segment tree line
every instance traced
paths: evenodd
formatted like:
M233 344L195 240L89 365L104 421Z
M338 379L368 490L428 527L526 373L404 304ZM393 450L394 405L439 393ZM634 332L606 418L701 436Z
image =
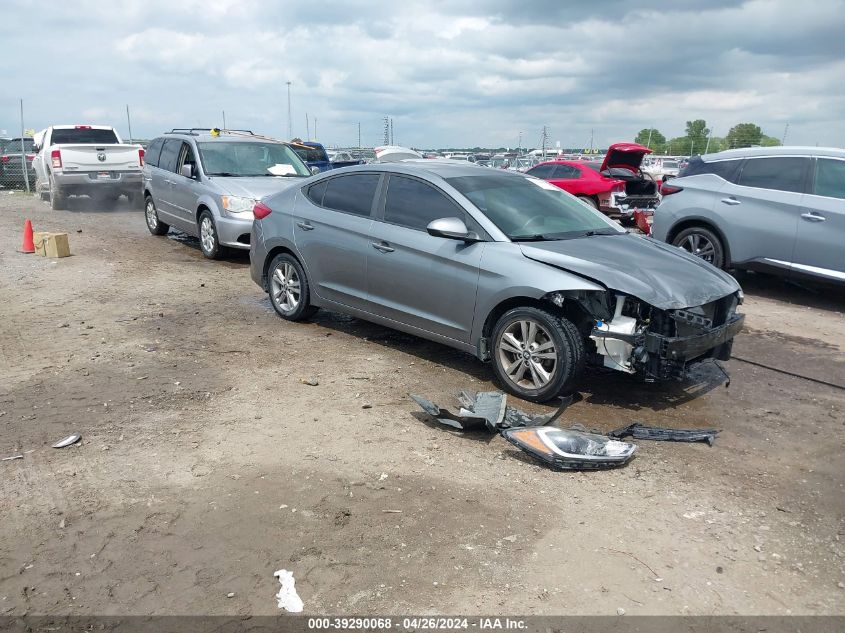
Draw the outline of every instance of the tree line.
M636 137L635 142L648 147L658 154L679 155L692 155L718 152L723 150L755 146L776 146L781 144L779 139L765 135L762 131L761 127L753 123L741 123L733 126L725 137L713 137L703 118L686 122L685 136L677 137L668 140L657 128L647 128L640 130Z

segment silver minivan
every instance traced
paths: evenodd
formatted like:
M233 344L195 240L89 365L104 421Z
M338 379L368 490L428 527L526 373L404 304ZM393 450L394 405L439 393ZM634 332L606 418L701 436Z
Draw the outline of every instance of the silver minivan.
M222 257L228 248L249 250L254 204L263 197L281 191L312 173L288 144L245 131L191 128L176 129L153 140L146 150L144 177L145 218L149 231L154 235L164 235L172 227L199 238L202 253L213 260Z
M723 269L738 268L775 272L792 278L803 277L845 283L845 150L814 147L771 147L732 150L692 158L679 177L663 185L661 192L664 197L654 214L652 237L675 245Z

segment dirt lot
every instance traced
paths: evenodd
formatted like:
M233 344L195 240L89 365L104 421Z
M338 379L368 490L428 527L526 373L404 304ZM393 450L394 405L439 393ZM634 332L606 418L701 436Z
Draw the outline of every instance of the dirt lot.
M86 199L73 200L71 211L54 212L34 198L0 193L0 458L22 452L24 459L0 462L0 614L276 614L274 570L292 569L307 613L435 613L632 614L845 614L845 489L845 392L735 360L725 364L734 381L728 390L712 364L685 384L643 385L621 376L593 373L565 420L607 430L636 420L670 426L723 428L715 446L640 442L639 456L625 469L580 474L556 473L530 462L500 438L453 433L429 421L405 395L411 390L450 405L458 389L491 389L489 368L462 353L353 319L321 312L308 324L289 324L275 317L265 296L249 279L246 253L218 262L206 261L193 240L149 236L139 209L93 210ZM799 288L771 278L744 275L749 330L736 340L736 356L845 385L845 300L841 291ZM16 253L25 216L40 230L69 231L73 256L59 261ZM56 451L48 446L73 431L84 435L80 446Z

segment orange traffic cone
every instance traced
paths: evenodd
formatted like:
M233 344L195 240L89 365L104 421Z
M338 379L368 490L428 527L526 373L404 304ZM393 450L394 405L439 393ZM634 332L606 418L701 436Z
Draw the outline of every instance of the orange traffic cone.
M35 249L33 239L33 230L31 221L28 218L25 222L23 241L21 248L19 252L24 253L34 253Z

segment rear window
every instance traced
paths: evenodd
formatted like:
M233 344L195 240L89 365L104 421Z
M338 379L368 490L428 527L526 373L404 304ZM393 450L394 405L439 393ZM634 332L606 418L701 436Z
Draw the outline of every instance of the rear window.
M357 174L332 178L328 180L322 202L322 206L339 211L361 216L370 216L373 201L380 178L380 174Z
M328 161L328 157L324 149L317 148L313 148L293 147L294 150L301 159L306 162L319 162Z
M5 154L17 154L21 153L21 147L22 143L20 138L16 138L12 139L6 139L0 140L0 153ZM34 142L32 138L24 138L23 145L24 153L31 153L34 149Z
M535 167L531 169L526 172L530 175L538 178L547 179L551 178L554 172L555 164L543 164Z
M52 133L51 142L53 144L117 144L118 140L114 130L108 129L98 129L73 128L69 129L54 129Z
M804 191L805 176L810 159L806 157L768 157L747 159L744 164L737 184L742 186L800 193Z
M817 195L841 199L845 199L845 161L829 159L819 158L816 165L814 192Z
M729 182L735 183L742 159L713 161L705 162L698 156L694 156L679 174L682 177L703 174L713 174L720 177Z

